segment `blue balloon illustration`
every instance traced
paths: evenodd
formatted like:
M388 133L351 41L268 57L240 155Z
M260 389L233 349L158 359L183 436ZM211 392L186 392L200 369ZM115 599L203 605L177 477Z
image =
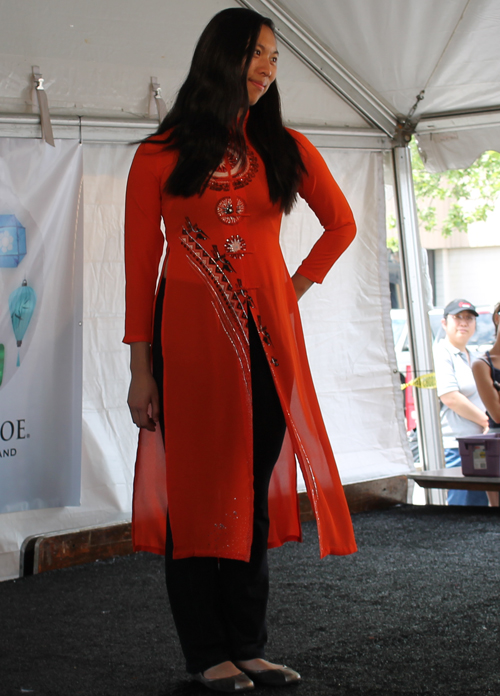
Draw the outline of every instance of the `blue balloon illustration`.
M9 268L14 268L18 266L26 255L27 251L26 229L21 224L14 214L2 214L0 217L0 267Z
M18 350L19 349L35 309L37 298L34 289L28 286L26 280L24 280L22 286L13 291L9 297L9 308L13 329L17 343ZM20 366L20 356L18 351L17 366Z

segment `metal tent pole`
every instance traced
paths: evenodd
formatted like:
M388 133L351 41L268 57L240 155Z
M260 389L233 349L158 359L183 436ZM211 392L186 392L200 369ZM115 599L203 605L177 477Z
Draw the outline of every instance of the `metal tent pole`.
M407 144L401 144L393 148L393 158L397 208L400 236L400 251L403 283L406 299L410 352L414 377L434 372L432 349L432 336L427 308L424 299L424 280L421 261L422 257L417 214L412 175L410 150ZM421 462L424 470L443 468L444 462L438 397L434 389L417 389L415 391L415 400L417 411L417 430ZM444 504L444 491L426 490L426 503Z

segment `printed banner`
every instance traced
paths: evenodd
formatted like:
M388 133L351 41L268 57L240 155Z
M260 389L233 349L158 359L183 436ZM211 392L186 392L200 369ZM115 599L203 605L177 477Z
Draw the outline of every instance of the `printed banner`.
M82 337L83 257L81 208L82 176L82 147L77 141L57 141L55 149L40 140L0 138L0 514L38 508L80 505L82 401Z

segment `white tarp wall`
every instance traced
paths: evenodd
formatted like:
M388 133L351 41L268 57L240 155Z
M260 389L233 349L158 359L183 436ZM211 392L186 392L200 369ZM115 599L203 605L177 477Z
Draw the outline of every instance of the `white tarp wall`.
M310 359L326 422L344 483L404 473L411 467L402 417L402 399L393 350L389 317L381 153L325 150L324 155L353 208L359 230L356 240L321 286L315 286L301 303ZM84 150L84 316L82 506L0 515L0 578L17 577L21 542L31 534L103 523L130 517L133 469L137 432L131 421L126 404L128 385L128 348L123 345L124 283L122 243L124 193L127 173L135 148L115 145L85 145ZM284 224L282 236L289 268L293 272L318 235L318 223L305 204L300 203Z
M385 225L385 208L382 153L323 149L323 154L333 174L350 202L358 227L357 238L335 265L323 284L314 286L300 303L312 371L321 406L343 483L349 483L405 473L410 469L407 453L406 433L402 417L402 400L399 373L394 368L394 351L391 325ZM319 235L320 225L303 200L289 218L285 219L281 239L289 269L293 272Z

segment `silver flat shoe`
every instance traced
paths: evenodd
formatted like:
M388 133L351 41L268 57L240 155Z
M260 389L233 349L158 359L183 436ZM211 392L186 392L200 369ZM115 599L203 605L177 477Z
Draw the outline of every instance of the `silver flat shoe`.
M208 679L201 673L193 675L193 679L201 683L211 690L220 692L233 693L247 691L254 689L254 683L243 671L238 674L230 677L215 679Z
M243 670L248 677L256 684L270 686L285 686L297 684L301 681L301 677L299 673L294 670L284 665L278 668L257 671L246 669Z

